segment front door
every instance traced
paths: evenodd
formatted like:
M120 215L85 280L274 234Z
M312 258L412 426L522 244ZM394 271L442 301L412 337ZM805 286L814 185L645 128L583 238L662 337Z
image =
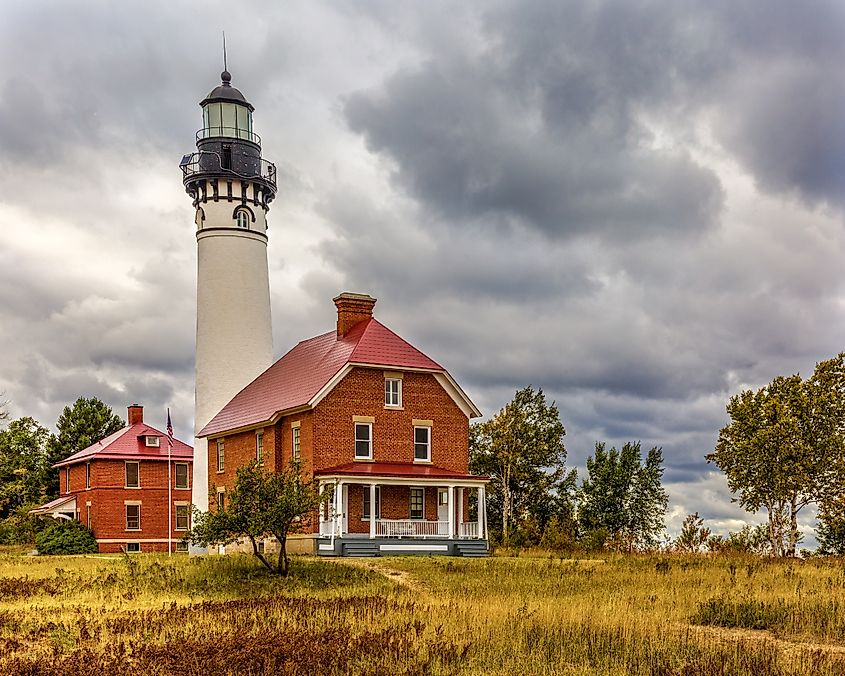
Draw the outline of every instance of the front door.
M449 490L445 488L440 488L438 491L438 535L443 536L447 536L448 534Z

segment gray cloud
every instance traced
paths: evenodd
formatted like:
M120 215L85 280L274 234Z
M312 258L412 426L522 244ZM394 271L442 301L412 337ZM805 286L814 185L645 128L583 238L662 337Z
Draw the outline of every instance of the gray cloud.
M582 467L596 440L663 446L672 501L671 528L695 509L723 530L753 518L730 503L724 479L703 461L725 420L724 405L730 393L767 382L777 373L809 372L815 362L842 350L843 162L843 10L840 4L647 2L521 3L503 0L485 5L292 2L280 7L152 3L145 14L84 2L15 3L4 9L0 114L0 385L18 415L33 415L49 425L76 396L101 396L121 414L130 401L145 403L151 423L162 425L165 406L172 407L178 434L187 439L192 423L195 247L190 203L182 191L177 161L192 148L201 98L218 82L220 16L226 16L233 80L253 102L266 156L279 163L280 195L270 211L270 262L276 351L333 326L332 295L344 289L374 293L379 318L450 369L486 413L495 413L521 385L541 386L561 406L571 464Z

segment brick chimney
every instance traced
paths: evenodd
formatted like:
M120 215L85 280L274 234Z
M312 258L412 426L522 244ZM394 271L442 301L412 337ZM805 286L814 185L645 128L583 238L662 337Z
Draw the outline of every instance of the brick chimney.
M143 423L143 406L138 404L132 404L128 406L128 412L127 421L130 426L139 423Z
M337 335L340 337L344 336L354 325L362 321L372 318L373 314L373 308L376 303L376 299L366 294L361 294L345 292L337 296L333 300L337 308Z

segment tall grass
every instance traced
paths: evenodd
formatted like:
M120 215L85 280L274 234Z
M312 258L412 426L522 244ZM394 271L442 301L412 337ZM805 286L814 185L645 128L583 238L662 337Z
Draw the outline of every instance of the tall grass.
M654 676L780 676L845 674L845 619L840 611L845 599L845 575L841 566L814 561L806 564L685 557L611 557L606 559L496 558L477 560L420 557L351 562L295 558L290 579L271 577L248 556L195 558L154 556L29 558L0 553L0 673L5 674L250 674L632 674Z

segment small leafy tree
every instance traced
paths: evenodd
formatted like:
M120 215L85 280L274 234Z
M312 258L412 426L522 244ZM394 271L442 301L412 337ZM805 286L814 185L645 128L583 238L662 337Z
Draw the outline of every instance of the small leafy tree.
M732 422L721 430L715 451L705 457L725 473L731 491L738 494L739 504L751 513L765 507L768 514L768 537L771 548L778 556L795 556L800 536L797 519L801 510L809 504L822 504L841 494L845 479L845 352L832 359L818 363L812 376L805 381L798 375L776 377L770 384L756 391L749 390L732 397L726 408Z
M530 385L516 392L513 400L489 420L472 425L470 439L470 467L473 472L491 476L488 512L494 516L489 520L494 531L499 530L503 542L508 542L515 526L531 516L539 523L541 531L552 517L564 518L567 511L566 504L575 481L574 471L565 473L566 450L563 441L565 430L554 402L548 404L542 389L534 390Z
M683 522L681 532L673 545L678 551L688 553L698 553L706 546L711 534L710 529L704 526L704 521L697 512L687 515Z
M755 526L746 525L738 531L730 532L727 536L711 535L707 542L707 549L713 553L722 554L754 554L760 556L771 556L774 552L769 539L769 527L765 524L759 524Z
M125 423L109 406L96 397L87 398L79 397L72 406L65 406L57 421L57 434L51 436L48 445L50 466L99 441L124 427ZM50 473L47 489L48 495L58 495L59 489L58 472L54 470Z
M664 528L664 520L668 497L662 486L662 449L653 446L643 462L639 443L626 443L619 452L614 446L608 451L603 442L596 442L594 455L587 459L587 476L582 482L578 520L582 531L591 541L595 539L590 533L602 533L602 540L606 540L613 547L627 550L654 547L659 543L659 537Z
M313 478L304 478L298 463L293 463L282 472L270 472L254 464L239 467L233 491L227 493L227 505L205 513L194 511L194 526L188 536L193 544L205 547L212 545L229 544L246 538L251 544L253 553L271 573L287 576L289 569L289 559L286 547L287 535L298 527L301 519L316 511L322 502ZM272 536L279 542L278 561L274 564L258 549L258 541Z
M91 531L78 521L65 519L57 519L35 536L35 543L39 554L50 555L58 555L92 553L96 553L98 549L97 543Z

